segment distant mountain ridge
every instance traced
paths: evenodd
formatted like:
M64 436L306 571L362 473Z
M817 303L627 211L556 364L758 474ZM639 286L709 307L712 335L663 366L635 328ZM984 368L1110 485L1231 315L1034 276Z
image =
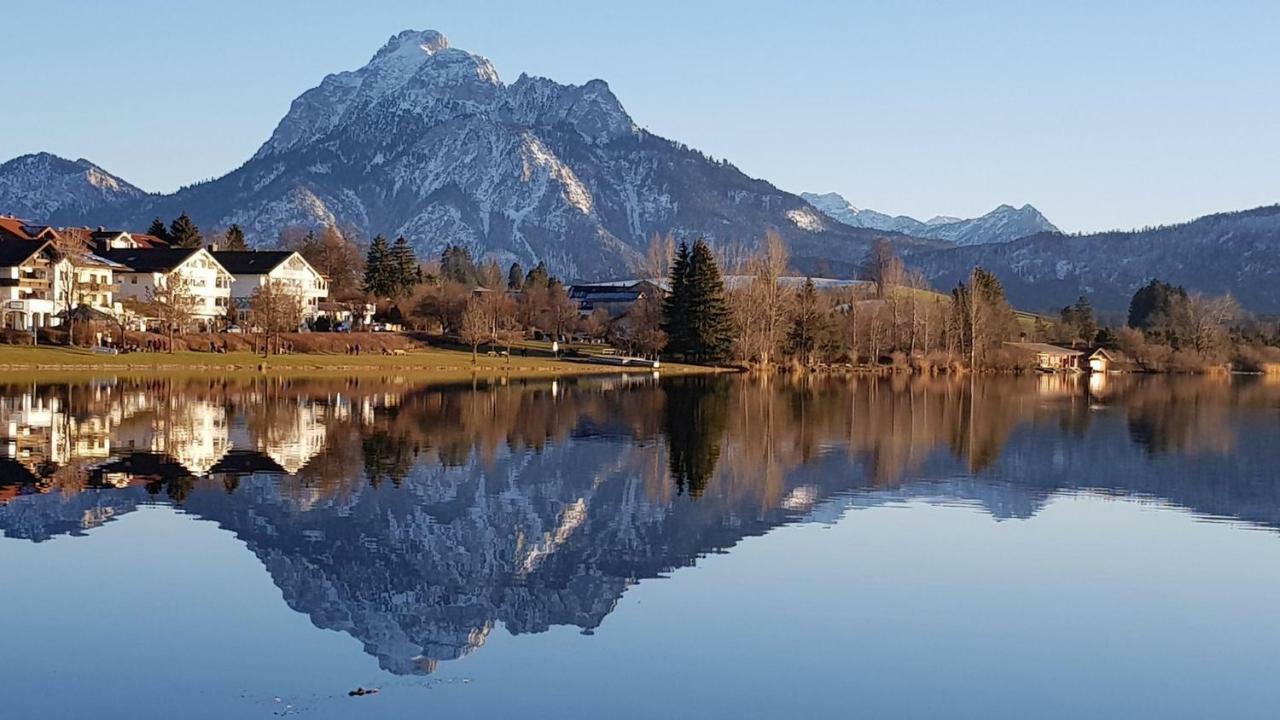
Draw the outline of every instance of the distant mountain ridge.
M849 227L824 216L802 199L682 145L638 128L603 80L576 86L524 75L506 86L486 58L452 47L440 32L404 31L391 38L363 68L331 75L296 99L271 136L245 165L224 176L165 196L146 196L107 204L56 202L31 213L43 221L144 227L155 216L168 218L187 211L204 228L240 224L252 244L270 245L287 225L349 224L365 235L404 235L426 257L451 244L465 245L477 256L528 264L543 261L564 278L628 277L639 264L652 235L671 232L682 238L707 237L713 244L754 246L770 226L779 229L799 269L816 274L849 274L880 232ZM937 241L895 236L902 246L941 247Z
M943 291L979 264L999 274L1015 303L1027 309L1054 309L1089 293L1098 307L1122 310L1134 289L1154 276L1207 292L1232 291L1251 311L1280 312L1276 266L1280 242L1274 208L1211 216L1170 228L1064 236L1033 206L1002 206L976 219L937 217L925 221L856 208L836 194L798 196L637 126L602 79L575 86L524 75L505 85L486 58L452 47L435 31L405 31L391 38L364 67L327 76L316 87L299 95L269 138L245 164L222 177L166 195L149 194L86 160L67 160L44 152L0 163L0 211L41 223L144 229L155 216L170 219L185 211L206 231L239 223L254 246L272 246L282 228L332 223L352 227L367 238L377 233L408 238L425 259L449 244L465 245L478 257L527 265L543 260L560 276L574 281L632 277L653 234L706 237L719 247L755 247L767 229L776 227L789 247L794 272L822 277L852 277L874 239L886 236Z
M112 208L146 197L145 192L87 160L68 160L49 153L42 152L18 157L0 164L0 212L38 221L51 217L95 212L105 208Z
M978 218L964 219L947 216L936 216L924 222L906 215L893 216L873 210L856 208L837 192L819 194L804 192L800 196L820 211L839 222L855 227L891 231L919 237L947 241L960 246L1007 242L1041 232L1057 232L1058 228L1033 206L1026 204L1019 208L1004 204Z
M1209 215L1182 224L1131 231L1116 231L1078 235L1041 233L1007 243L970 246L911 254L907 264L921 269L937 288L952 288L975 266L981 266L997 274L1015 306L1035 310L1051 310L1067 305L1082 295L1089 296L1095 307L1119 312L1126 309L1134 291L1154 277L1192 289L1215 294L1232 293L1249 310L1261 313L1280 313L1280 204L1249 210Z

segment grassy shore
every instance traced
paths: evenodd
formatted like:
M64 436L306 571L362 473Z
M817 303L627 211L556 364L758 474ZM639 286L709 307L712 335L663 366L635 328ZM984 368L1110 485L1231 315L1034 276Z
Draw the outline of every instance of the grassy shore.
M511 358L480 356L473 366L470 353L445 349L412 350L403 355L363 354L359 355L307 353L264 357L247 352L214 353L181 351L172 353L137 353L106 355L76 348L54 347L0 346L0 371L31 373L78 371L145 372L258 372L295 374L393 372L447 380L482 376L543 377L631 372L653 372L650 368L630 368L543 357L524 357L517 355ZM715 368L663 363L662 374L686 374L716 372Z

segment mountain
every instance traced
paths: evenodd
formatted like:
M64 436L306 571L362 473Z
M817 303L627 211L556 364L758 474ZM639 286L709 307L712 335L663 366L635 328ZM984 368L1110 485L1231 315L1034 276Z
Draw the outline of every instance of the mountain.
M224 176L165 196L150 196L122 206L76 208L54 214L62 222L144 227L152 218L188 213L202 226L242 225L251 244L270 245L285 226L333 223L353 226L362 234L405 235L424 257L437 254L447 243L465 245L476 255L528 264L543 260L558 274L571 278L627 276L640 261L652 234L673 232L681 238L703 236L720 245L755 245L768 227L777 227L791 248L796 265L809 273L848 274L878 233L833 222L799 198L685 146L639 128L603 80L576 86L523 75L507 86L487 59L453 47L435 31L405 31L391 38L363 68L328 76L296 99L271 136L243 166ZM899 237L904 246L941 244Z
M927 221L921 221L908 216L892 216L872 210L856 208L838 193L813 194L805 192L800 196L821 212L842 223L855 227L891 231L919 237L940 240L964 246L1007 242L1040 232L1057 232L1057 228L1035 208L1028 204L1018 209L1005 204L978 218L963 219L946 216L937 216Z
M1183 224L1123 232L1117 231L1080 235L1041 233L1007 243L971 246L913 254L907 263L922 270L937 288L952 288L976 265L993 271L1001 280L1011 301L1020 308L1047 310L1057 309L1074 301L1081 295L1088 295L1095 307L1115 311L1125 310L1134 291L1154 277L1192 289L1215 294L1231 293L1251 312L1280 313L1280 204L1238 212L1209 215Z
M0 165L0 212L37 221L45 221L49 218L70 215L83 215L122 205L146 197L143 191L84 159L72 161L44 152L19 156Z

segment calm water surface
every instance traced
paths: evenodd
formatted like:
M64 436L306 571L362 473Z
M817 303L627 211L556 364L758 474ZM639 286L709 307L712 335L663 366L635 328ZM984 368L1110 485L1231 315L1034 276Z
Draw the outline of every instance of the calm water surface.
M0 678L0 718L92 717L837 718L1276 717L1280 690L1280 385L1253 379L1068 379L813 381L606 379L431 388L395 378L347 380L124 379L0 385ZM348 697L356 687L380 689L376 696Z

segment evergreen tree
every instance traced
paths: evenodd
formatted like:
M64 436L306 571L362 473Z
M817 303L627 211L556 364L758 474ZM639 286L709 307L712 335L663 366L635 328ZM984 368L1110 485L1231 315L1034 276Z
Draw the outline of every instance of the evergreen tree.
M732 346L732 324L721 275L713 253L705 241L698 238L690 251L686 273L688 312L688 334L692 348L692 358L698 362L713 363L722 361L728 357Z
M517 262L513 262L509 269L507 278L508 290L517 291L524 287L525 275L521 265Z
M203 245L203 237L198 228L184 211L181 215L173 220L170 226L168 239L171 245L180 248L197 248Z
M811 364L815 354L829 331L829 317L822 306L820 296L811 278L806 278L804 285L796 296L792 311L791 326L788 336L788 344L792 352L806 365Z
M365 292L377 298L389 297L395 292L397 278L396 269L392 261L392 253L385 237L379 234L373 240L367 253L365 275L363 285Z
M1131 300L1128 315L1128 326L1146 331L1154 330L1174 316L1179 306L1187 301L1188 297L1184 288L1167 283L1154 278L1145 286L1136 291Z
M713 476L721 454L721 448L728 417L728 395L724 385L705 378L693 379L678 391L667 391L664 416L670 474L677 487L677 493L699 498Z
M1080 296L1077 303L1063 308L1060 312L1060 321L1065 339L1073 344L1078 341L1087 344L1092 343L1097 335L1098 329L1096 318L1090 303L1085 296Z
M666 352L675 355L688 356L692 353L693 345L690 332L689 313L690 304L689 300L688 273L690 255L688 243L682 241L677 248L669 276L669 293L664 300L662 330L667 336Z
M421 279L420 267L415 252L404 237L400 236L396 240L391 249L390 261L393 269L395 292L399 294L409 294Z
M225 232L222 247L219 249L230 251L244 251L248 249L243 230L238 224L232 224Z
M148 229L146 234L159 238L167 242L170 240L168 228L160 217L156 217L153 221Z
M1008 303L1001 283L995 275L981 267L974 267L967 282L960 283L952 293L952 311L954 318L954 325L960 332L961 348L969 353L970 369L977 369L989 350L1017 333L1017 321L1012 309Z
M545 262L541 261L525 276L524 285L525 288L545 288L551 285L553 280L550 275Z
M440 262L441 274L444 279L473 287L478 284L478 272L470 251L463 247L455 245L449 245L443 250Z

